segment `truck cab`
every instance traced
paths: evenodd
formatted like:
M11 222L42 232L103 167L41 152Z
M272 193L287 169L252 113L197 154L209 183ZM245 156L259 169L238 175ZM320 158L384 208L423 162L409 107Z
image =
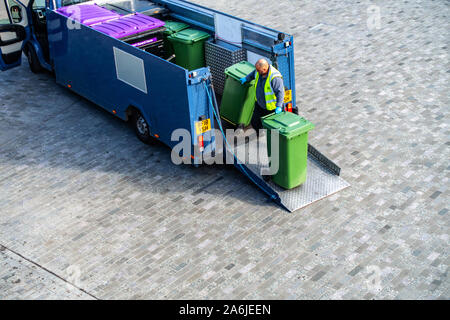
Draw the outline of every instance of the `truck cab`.
M0 41L0 70L4 71L20 65L22 57L22 52L24 52L28 59L31 71L37 73L44 70L52 71L50 60L49 44L47 34L46 11L54 4L44 0L0 0L0 39L7 39L6 43Z

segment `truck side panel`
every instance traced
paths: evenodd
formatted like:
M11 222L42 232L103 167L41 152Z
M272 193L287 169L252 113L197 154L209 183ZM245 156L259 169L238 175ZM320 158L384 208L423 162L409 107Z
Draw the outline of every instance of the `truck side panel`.
M171 134L175 129L184 128L190 131L192 126L187 85L187 71L182 68L123 42L110 37L83 25L74 25L72 20L52 11L48 16L50 49L55 71L57 82L71 89L110 112L116 111L119 118L126 119L126 111L129 106L139 108L151 127L152 134L159 136L162 142L173 148Z

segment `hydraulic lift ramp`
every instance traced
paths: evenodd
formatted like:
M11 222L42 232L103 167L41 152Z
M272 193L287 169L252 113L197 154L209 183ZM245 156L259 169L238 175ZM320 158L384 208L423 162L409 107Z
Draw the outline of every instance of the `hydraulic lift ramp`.
M261 173L261 169L269 167L269 161L267 151L266 136L261 134L260 141L260 151L261 159L258 159L257 163L252 164L251 158L260 158L255 156L258 152L258 144L255 134L249 139L241 139L240 144L236 145L233 155L229 149L225 146L228 156L235 157L235 166L267 194L278 204L287 210L293 212L325 198L345 189L350 186L347 182L340 177L340 168L310 145L308 149L307 178L306 182L302 185L291 190L287 190L277 185L271 181L265 181Z

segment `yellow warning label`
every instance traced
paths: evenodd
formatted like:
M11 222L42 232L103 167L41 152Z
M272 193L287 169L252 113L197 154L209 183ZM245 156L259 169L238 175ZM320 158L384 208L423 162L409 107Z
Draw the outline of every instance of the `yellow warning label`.
M292 102L292 90L286 90L285 92L284 103L287 103Z
M200 135L207 132L211 130L211 120L209 119L201 121L195 123L196 127L197 135Z

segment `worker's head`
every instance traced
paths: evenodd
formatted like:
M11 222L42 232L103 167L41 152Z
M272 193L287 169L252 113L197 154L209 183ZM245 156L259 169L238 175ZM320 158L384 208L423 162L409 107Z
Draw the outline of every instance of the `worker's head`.
M270 66L267 60L265 59L260 59L255 65L257 72L262 76L266 76L264 75L268 74Z

